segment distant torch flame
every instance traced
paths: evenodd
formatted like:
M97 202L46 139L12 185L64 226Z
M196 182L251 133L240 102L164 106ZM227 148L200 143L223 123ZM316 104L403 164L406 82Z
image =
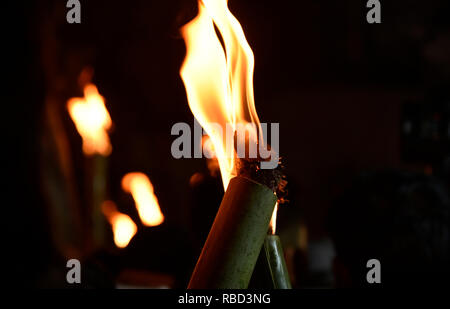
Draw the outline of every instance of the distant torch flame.
M92 155L97 153L106 156L110 154L112 149L107 132L112 127L112 121L104 103L104 99L99 93L95 85L89 84L84 87L84 98L72 98L68 101L67 106L71 117L75 124L78 131L82 138L83 144L83 152L87 155Z
M102 210L112 227L113 232L114 236L114 241L117 247L122 248L126 247L130 241L137 231L137 226L129 216L118 211L116 205L111 201L105 201L102 205Z
M188 101L191 111L210 137L219 163L223 182L225 189L234 173L235 159L235 152L232 145L227 147L227 138L226 129L227 125L232 128L231 136L239 124L248 129L249 141L256 144L260 123L256 112L253 94L253 79L254 57L251 49L246 40L242 27L227 7L227 0L204 0L198 2L198 15L181 29L182 34L186 44L186 57L180 71L186 90ZM215 31L215 24L223 39L225 51ZM220 125L221 133L218 128L214 124Z
M153 186L148 177L142 173L135 172L133 173L129 173L124 176L122 180L122 187L124 191L131 193L136 205L142 223L147 226L155 226L159 225L164 221L164 217L162 213L156 196L154 192Z

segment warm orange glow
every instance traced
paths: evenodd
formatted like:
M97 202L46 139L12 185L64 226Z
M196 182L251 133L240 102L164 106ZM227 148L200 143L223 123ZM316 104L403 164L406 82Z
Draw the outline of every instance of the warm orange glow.
M209 160L207 160L207 166L210 173L212 177L217 177L220 170L219 162L215 151L213 143L208 135L203 135L202 140L202 146L203 152L205 155Z
M87 155L92 155L96 153L106 156L110 154L112 149L107 132L112 127L112 121L104 103L104 99L99 93L95 85L89 84L84 87L84 98L72 98L68 101L67 106L71 117L75 124L77 129L83 140L83 152Z
M154 192L153 186L148 177L142 173L135 172L133 173L129 173L124 176L122 180L122 187L124 191L131 193L136 205L142 223L147 226L155 226L159 225L164 221L164 217L162 213L156 196Z
M237 126L253 124L249 133L250 142L256 143L260 124L255 108L253 93L253 79L254 57L251 49L246 40L242 27L227 7L227 0L204 0L198 2L199 11L197 16L181 29L186 44L187 54L180 71L186 90L190 108L195 117L211 138L218 159L225 189L234 173L235 155L233 133ZM222 46L214 28L214 23L218 29L223 39L225 50ZM233 130L230 135L225 133L227 125ZM220 125L221 129L216 127L214 123Z
M278 205L278 201L275 205L275 207L270 221L270 225L271 231L273 235L276 233L276 225L277 217Z
M102 205L102 210L112 227L113 232L114 236L114 241L117 247L122 248L126 247L130 241L137 231L137 226L129 216L118 211L116 205L111 201L105 201Z
M203 152L207 158L211 159L215 159L216 157L215 148L214 150L214 145L211 140L209 136L203 134L202 141Z

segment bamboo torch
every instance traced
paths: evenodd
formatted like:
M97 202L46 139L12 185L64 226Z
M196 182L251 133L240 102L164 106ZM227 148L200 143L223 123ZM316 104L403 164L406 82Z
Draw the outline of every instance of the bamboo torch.
M271 221L270 228L271 234L267 235L265 238L263 250L261 253L265 256L265 260L272 280L273 288L278 289L291 289L291 284L281 243L279 236L275 234L276 228L277 213L278 209L278 203L274 210Z
M247 288L254 268L265 239L271 218L277 199L275 192L280 176L275 170L260 170L259 161L246 153L243 158L235 148L241 146L262 145L263 141L257 138L262 129L255 108L253 94L253 80L254 57L242 28L227 6L227 0L198 0L198 15L181 29L186 45L186 57L180 71L186 90L189 106L195 117L209 136L213 144L218 161L225 190L225 194L187 288ZM243 139L235 139L238 126L246 126L248 135ZM215 30L216 26L223 40L224 48Z
M90 247L97 248L105 244L106 232L106 221L101 208L102 203L106 200L107 170L107 158L112 150L107 131L112 127L112 121L104 103L104 99L99 93L95 85L91 84L87 84L84 88L84 98L72 98L68 101L67 106L70 115L78 131L82 138L82 148L86 158L88 191L90 203L90 208L92 224L92 234L89 238Z
M276 228L276 223L278 207L278 202L276 205L271 219L269 232L265 238L264 243L262 248L249 285L252 288L260 288L287 289L291 289L291 283L284 256L284 254L279 236L275 234Z

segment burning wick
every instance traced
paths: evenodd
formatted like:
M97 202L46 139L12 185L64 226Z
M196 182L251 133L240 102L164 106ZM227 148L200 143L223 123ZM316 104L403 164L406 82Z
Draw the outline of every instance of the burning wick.
M118 211L116 205L111 201L105 201L102 205L102 211L108 220L112 227L113 232L114 236L114 241L117 247L121 248L125 248L136 233L137 231L137 226L129 216Z
M71 117L75 124L77 129L83 140L83 152L87 155L99 154L104 156L108 156L111 153L112 149L107 132L112 127L112 121L104 103L104 99L99 93L95 85L91 84L87 84L84 89L84 98L73 98L68 101L67 106Z
M164 221L164 217L160 209L160 207L151 182L147 176L142 173L135 172L126 174L122 179L122 187L125 192L131 193L136 205L142 223L147 226L155 226L159 225Z

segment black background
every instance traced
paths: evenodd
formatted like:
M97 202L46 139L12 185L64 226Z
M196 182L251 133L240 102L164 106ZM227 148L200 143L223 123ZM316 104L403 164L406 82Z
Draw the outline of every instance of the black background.
M262 122L280 122L280 153L284 160L290 188L289 212L300 213L308 225L311 239L325 236L324 219L331 201L352 175L366 168L401 168L420 170L435 162L407 161L402 159L401 134L402 105L408 102L428 102L433 93L447 93L450 79L450 13L448 1L382 1L382 24L366 23L366 1L347 0L343 1L306 0L302 1L230 0L229 7L242 25L255 55L255 70L254 81L256 108ZM186 52L178 28L195 16L196 1L142 1L81 1L81 24L67 24L65 20L65 1L30 1L18 3L8 2L8 7L2 15L4 37L2 47L7 54L3 57L4 77L2 130L11 145L3 151L9 158L4 160L5 169L13 168L5 177L4 207L12 211L8 221L14 226L10 238L15 245L5 249L17 271L25 271L31 254L36 264L44 268L51 251L49 241L52 231L47 222L46 201L42 193L40 176L41 136L45 126L44 107L48 93L53 93L69 145L74 166L82 166L81 141L65 109L67 98L82 95L76 80L85 65L94 68L93 80L104 97L114 123L114 129L111 135L113 150L110 160L110 197L121 205L121 210L132 214L132 202L120 189L120 180L125 173L137 170L147 173L152 181L162 209L168 221L183 229L189 229L192 219L188 198L189 192L188 182L191 175L206 168L203 159L174 159L170 154L170 129L175 122L192 123L193 118L187 104L184 88L178 72ZM83 183L82 169L74 168L76 183Z

